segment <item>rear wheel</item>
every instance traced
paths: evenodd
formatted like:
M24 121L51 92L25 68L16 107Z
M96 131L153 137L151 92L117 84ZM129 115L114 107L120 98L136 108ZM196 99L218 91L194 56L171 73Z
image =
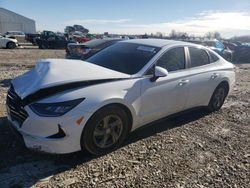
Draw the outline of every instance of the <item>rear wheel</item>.
M16 48L16 44L13 42L8 42L6 46L8 49L12 49Z
M224 103L225 100L228 93L228 89L229 89L227 85L225 83L221 83L215 90L210 100L208 107L208 111L212 112L217 111L221 108Z
M127 136L130 130L129 127L130 127L129 123L130 123L128 116L124 110L117 106L108 106L102 109L101 109L93 115L86 125L83 133L81 138L81 142L82 148L86 148L89 152L95 155L101 155L112 151L120 147L123 142Z
M39 49L48 49L48 45L43 41L39 41L39 44L38 42Z

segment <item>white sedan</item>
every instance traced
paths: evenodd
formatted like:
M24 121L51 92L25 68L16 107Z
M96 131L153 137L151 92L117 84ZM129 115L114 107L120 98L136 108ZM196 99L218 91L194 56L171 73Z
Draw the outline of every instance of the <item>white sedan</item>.
M0 36L0 48L5 48L12 49L17 47L18 45L18 41L16 39L6 38L2 36Z
M97 155L112 151L120 146L130 132L146 124L172 114L192 108L205 106L210 111L216 111L220 109L235 80L234 66L208 48L193 44L174 41L154 39L137 39L119 42L105 49L86 60L86 62L78 60L52 59L40 60L34 69L14 79L8 92L7 103L8 118L14 128L24 140L26 147L51 153L68 153L78 151L85 148L91 153Z

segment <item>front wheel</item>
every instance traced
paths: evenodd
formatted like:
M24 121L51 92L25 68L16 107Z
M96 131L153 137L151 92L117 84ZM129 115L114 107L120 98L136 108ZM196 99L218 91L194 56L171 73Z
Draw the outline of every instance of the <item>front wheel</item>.
M8 42L6 46L8 49L12 49L16 48L16 44L13 42Z
M130 122L128 116L124 110L117 106L108 106L101 109L93 115L86 125L84 129L83 133L81 137L81 144L82 148L86 148L89 152L95 155L101 155L112 151L120 147L123 142L127 136L130 130Z
M221 108L224 103L225 100L228 93L228 88L225 83L224 85L223 83L219 85L215 90L210 100L208 107L208 111L212 112L217 111Z

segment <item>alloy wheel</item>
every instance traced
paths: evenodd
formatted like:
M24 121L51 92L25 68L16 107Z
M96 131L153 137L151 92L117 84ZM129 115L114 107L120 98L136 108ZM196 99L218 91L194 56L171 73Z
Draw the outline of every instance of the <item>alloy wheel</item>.
M8 44L8 48L10 49L14 49L16 47L15 43L12 42Z
M219 88L217 89L215 95L214 93L213 106L216 108L220 108L218 107L222 106L223 103L225 98L225 89L221 87L222 88Z
M116 115L107 115L100 121L99 122L96 126L93 133L93 138L94 142L98 147L103 149L106 148L110 147L117 143L122 133L123 129L123 125L122 121L120 117Z

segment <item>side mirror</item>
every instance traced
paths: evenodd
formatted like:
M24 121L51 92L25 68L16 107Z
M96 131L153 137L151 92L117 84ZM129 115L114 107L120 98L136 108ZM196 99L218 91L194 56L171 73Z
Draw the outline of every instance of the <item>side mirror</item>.
M152 78L149 80L153 82L155 81L160 77L166 77L168 75L168 71L165 69L161 67L157 66L155 66L154 70L154 74Z

